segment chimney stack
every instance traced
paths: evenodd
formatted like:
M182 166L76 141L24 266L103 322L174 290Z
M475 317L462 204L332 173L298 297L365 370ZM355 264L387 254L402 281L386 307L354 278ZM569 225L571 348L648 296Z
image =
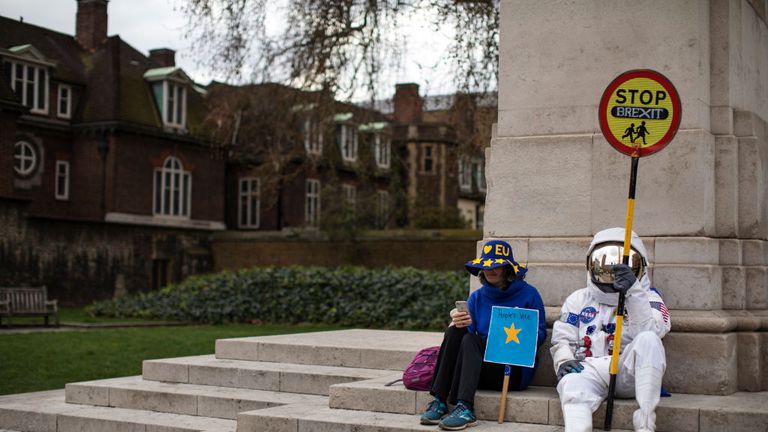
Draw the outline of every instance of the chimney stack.
M422 117L423 101L419 95L419 85L414 83L405 83L401 84L396 84L396 90L394 98L394 113L395 121L402 124L408 124L421 123Z
M107 38L107 26L108 22L107 7L108 0L77 0L78 6L76 17L76 33L75 37L78 43L85 49L91 52L96 51Z
M175 51L171 49L167 48L157 48L149 51L149 57L151 61L155 64L160 67L164 67L175 66Z

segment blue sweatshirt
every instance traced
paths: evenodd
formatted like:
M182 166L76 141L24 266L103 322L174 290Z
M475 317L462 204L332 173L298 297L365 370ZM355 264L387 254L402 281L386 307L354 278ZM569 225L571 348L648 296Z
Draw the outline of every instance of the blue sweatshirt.
M522 280L517 280L510 283L507 289L503 291L496 287L485 283L481 288L473 292L467 300L469 312L473 322L468 328L469 332L476 333L487 339L490 324L492 307L496 306L515 307L539 310L538 337L538 345L542 346L547 336L547 331L544 304L536 288ZM537 363L533 368L521 367L521 382L518 390L523 390L528 386L534 374Z

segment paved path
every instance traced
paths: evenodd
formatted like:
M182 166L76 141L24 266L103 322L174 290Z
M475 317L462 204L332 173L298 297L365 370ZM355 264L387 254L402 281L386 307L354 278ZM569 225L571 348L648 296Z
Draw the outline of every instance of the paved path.
M9 334L18 334L48 332L58 332L77 331L101 329L122 328L151 327L159 327L182 326L189 325L192 323L180 322L158 321L149 321L145 322L116 322L94 323L64 322L58 327L54 326L34 325L14 325L10 328L4 324L0 327L0 335Z

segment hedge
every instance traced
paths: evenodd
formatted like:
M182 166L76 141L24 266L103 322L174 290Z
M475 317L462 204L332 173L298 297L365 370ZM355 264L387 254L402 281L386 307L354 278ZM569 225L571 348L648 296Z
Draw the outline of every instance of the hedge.
M316 267L258 267L245 270L192 277L179 284L166 287L160 290L96 303L86 308L90 314L98 316L132 317L186 321L202 323L251 322L296 323L300 322L381 328L410 329L441 329L448 321L448 312L453 306L455 300L466 298L468 291L467 273L430 271L411 268L391 268L373 269L351 266L334 268Z

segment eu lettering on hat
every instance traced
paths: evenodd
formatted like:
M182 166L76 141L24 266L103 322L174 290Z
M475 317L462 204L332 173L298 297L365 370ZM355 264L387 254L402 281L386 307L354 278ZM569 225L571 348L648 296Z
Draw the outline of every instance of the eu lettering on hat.
M514 259L513 250L510 244L502 240L489 240L482 246L480 256L466 263L465 269L473 275L477 276L481 270L488 270L507 265L511 266L515 273L519 275L524 274L526 270L524 266L519 265Z

